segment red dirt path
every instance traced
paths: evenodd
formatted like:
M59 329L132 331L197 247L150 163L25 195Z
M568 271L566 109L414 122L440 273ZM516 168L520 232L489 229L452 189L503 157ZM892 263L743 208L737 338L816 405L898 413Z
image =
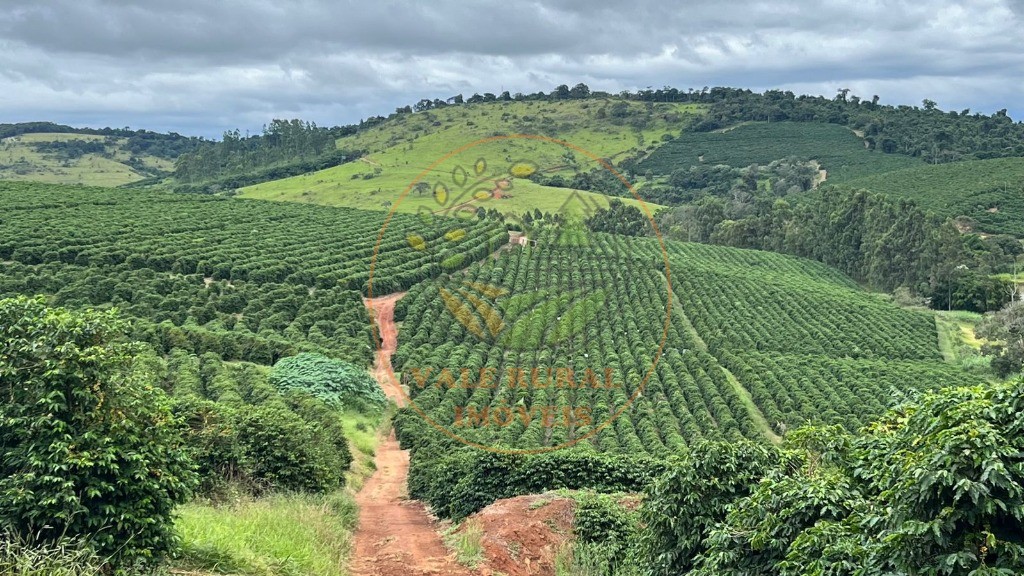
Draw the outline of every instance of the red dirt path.
M377 379L388 398L400 406L404 405L406 396L402 393L399 383L392 378L391 358L397 347L397 327L394 321L394 311L395 305L406 293L400 292L375 298L364 298L364 303L371 314L379 332L379 337L383 337L383 344L377 349L372 374Z
M378 445L375 455L376 470L356 496L359 513L359 524L355 534L354 551L351 563L351 573L355 576L404 576L451 575L470 576L478 574L458 564L442 542L436 521L429 515L422 503L406 499L406 486L409 464L409 452L400 449L393 432ZM377 354L373 372L387 395L401 406L406 401L398 384L391 376L391 356L397 346L397 328L394 322L394 305L405 293L364 300L373 315L385 342Z

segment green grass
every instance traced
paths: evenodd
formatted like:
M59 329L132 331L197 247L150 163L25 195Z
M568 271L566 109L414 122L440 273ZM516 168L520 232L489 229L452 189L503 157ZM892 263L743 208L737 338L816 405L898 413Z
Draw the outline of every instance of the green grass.
M981 355L981 347L985 342L976 336L974 330L983 317L979 314L965 311L936 311L935 315L939 341L939 346L945 360L975 374L990 374L990 358Z
M457 561L467 567L475 568L484 560L484 551L482 543L483 529L477 521L467 520L460 525L454 526L442 536L447 547L455 551Z
M264 575L286 575L315 574L329 576L346 574L345 564L351 545L351 534L359 517L350 498L342 494L326 498L306 495L277 495L257 500L240 501L226 506L214 506L194 503L181 507L177 527L183 541L182 556L177 564L180 568L205 570L215 573Z
M374 456L379 434L378 430L381 419L379 415L370 415L347 410L342 416L342 422L345 434L353 448L368 457Z
M976 220L978 231L992 233L1008 233L1024 237L1024 158L1001 158L934 165L922 165L886 174L858 178L844 183L849 186L909 199L941 215L950 217L967 216Z
M341 417L353 451L353 464L347 475L344 489L329 495L278 494L258 499L244 498L225 504L194 502L181 507L176 527L182 540L181 550L172 563L173 569L208 574L227 574L251 576L345 575L352 544L352 534L358 522L358 511L353 497L374 470L373 457L378 440L389 425L395 409L393 404L381 414L344 413Z
M913 158L867 150L862 139L845 127L831 124L785 122L771 123L747 122L726 130L703 133L686 133L657 149L641 165L641 169L649 169L656 174L668 174L677 169L702 164L725 164L736 167L744 167L753 164L763 165L782 158L795 157L801 160L817 160L826 171L828 182L840 182L871 174L883 173L919 165L921 161Z
M18 537L0 533L0 574L7 576L99 576L105 573L103 569L103 560L90 551L82 543L68 540L55 544L44 545L32 544Z
M469 180L480 183L467 192L495 189L495 181L507 177L512 165L523 161L548 174L570 175L599 167L599 163L582 151L541 139L511 138L480 144L435 165L442 158L454 150L486 138L523 134L556 138L601 158L619 159L626 154L635 154L659 145L666 134L675 135L702 111L696 105L656 104L649 109L641 103L628 103L629 116L622 120L606 117L612 101L570 101L562 102L499 102L446 108L398 117L361 133L338 140L339 148L368 150L368 155L362 160L318 172L243 188L243 196L273 200L295 201L382 210L398 202L398 211L436 210L440 208L431 194L410 193L399 201L406 189L420 178L433 188L439 182L451 188L450 203L459 195L451 173L460 167L475 175ZM541 186L522 178L511 178L512 187L502 197L473 203L508 213L519 213L536 208L549 212L558 211L573 194L571 190ZM608 205L606 196L582 192L583 204ZM487 169L477 179L474 168L479 158L486 159ZM641 117L646 124L639 130L630 121ZM565 211L579 213L575 207Z
M599 543L585 542L577 539L566 543L556 551L555 560L555 576L639 576L642 572L640 568L630 561L615 563L616 556L622 556L622 551L619 547L605 543Z
M116 144L107 146L107 157L99 154L87 154L77 159L65 161L37 151L31 144L39 142L78 140L103 141L105 137L97 135L53 133L34 133L11 137L0 141L0 179L91 185L96 186L117 186L140 180L147 177L124 163L133 155L120 147L126 139L116 139ZM173 163L164 159L144 155L139 157L146 166L165 171L173 170Z

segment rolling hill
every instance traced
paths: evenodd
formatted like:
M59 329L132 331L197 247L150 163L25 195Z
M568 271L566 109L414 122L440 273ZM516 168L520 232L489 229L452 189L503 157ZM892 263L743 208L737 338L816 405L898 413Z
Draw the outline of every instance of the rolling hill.
M103 186L118 186L158 175L166 175L174 169L173 160L148 154L135 154L126 147L127 139L122 137L72 133L27 133L0 139L0 179Z
M599 167L594 158L607 158L613 162L654 147L679 134L703 110L698 104L648 103L596 99L552 102L540 101L486 103L449 107L411 114L399 114L376 126L338 140L339 149L368 151L360 161L308 174L242 188L243 197L296 201L379 210L389 208L419 176L432 187L439 183L451 186L448 175L458 167L471 171L481 157L488 162L488 174L500 179L514 165L525 162L544 174L570 176ZM525 178L515 178L514 188L486 206L504 212L555 211L573 194L572 190L539 185ZM400 212L439 208L429 196L412 194L397 207ZM578 195L601 206L608 204L604 196L582 192ZM445 158L450 152L484 139L496 139ZM567 147L543 138L559 139L579 148ZM536 135L540 138L512 138L518 134Z

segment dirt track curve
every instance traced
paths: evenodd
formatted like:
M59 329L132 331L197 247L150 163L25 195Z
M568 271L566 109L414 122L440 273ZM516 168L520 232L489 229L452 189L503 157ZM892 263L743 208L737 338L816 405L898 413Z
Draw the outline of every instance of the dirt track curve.
M406 486L409 464L409 452L400 449L393 432L378 445L375 456L376 470L356 496L359 513L359 522L355 537L351 571L354 576L474 575L478 573L458 564L443 544L435 522L420 502L406 499ZM394 305L405 293L399 293L365 300L366 306L374 316L384 341L376 356L373 372L386 394L400 406L406 401L398 383L391 379L391 357L397 346L397 328L394 321Z

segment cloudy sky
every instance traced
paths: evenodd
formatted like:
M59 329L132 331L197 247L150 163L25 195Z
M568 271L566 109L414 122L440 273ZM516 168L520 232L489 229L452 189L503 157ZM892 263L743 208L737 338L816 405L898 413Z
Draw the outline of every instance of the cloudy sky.
M273 117L300 117L324 125L347 124L423 98L446 98L458 93L550 90L558 84L586 83L593 89L611 91L670 85L676 87L731 86L833 95L841 87L863 96L879 94L884 103L918 104L928 97L945 109L991 112L1006 107L1017 121L1024 116L1024 0L915 1L901 2L852 1L644 0L423 0L418 2L330 0L0 0L0 122L47 120L82 126L127 126L215 137L230 127L256 131Z

